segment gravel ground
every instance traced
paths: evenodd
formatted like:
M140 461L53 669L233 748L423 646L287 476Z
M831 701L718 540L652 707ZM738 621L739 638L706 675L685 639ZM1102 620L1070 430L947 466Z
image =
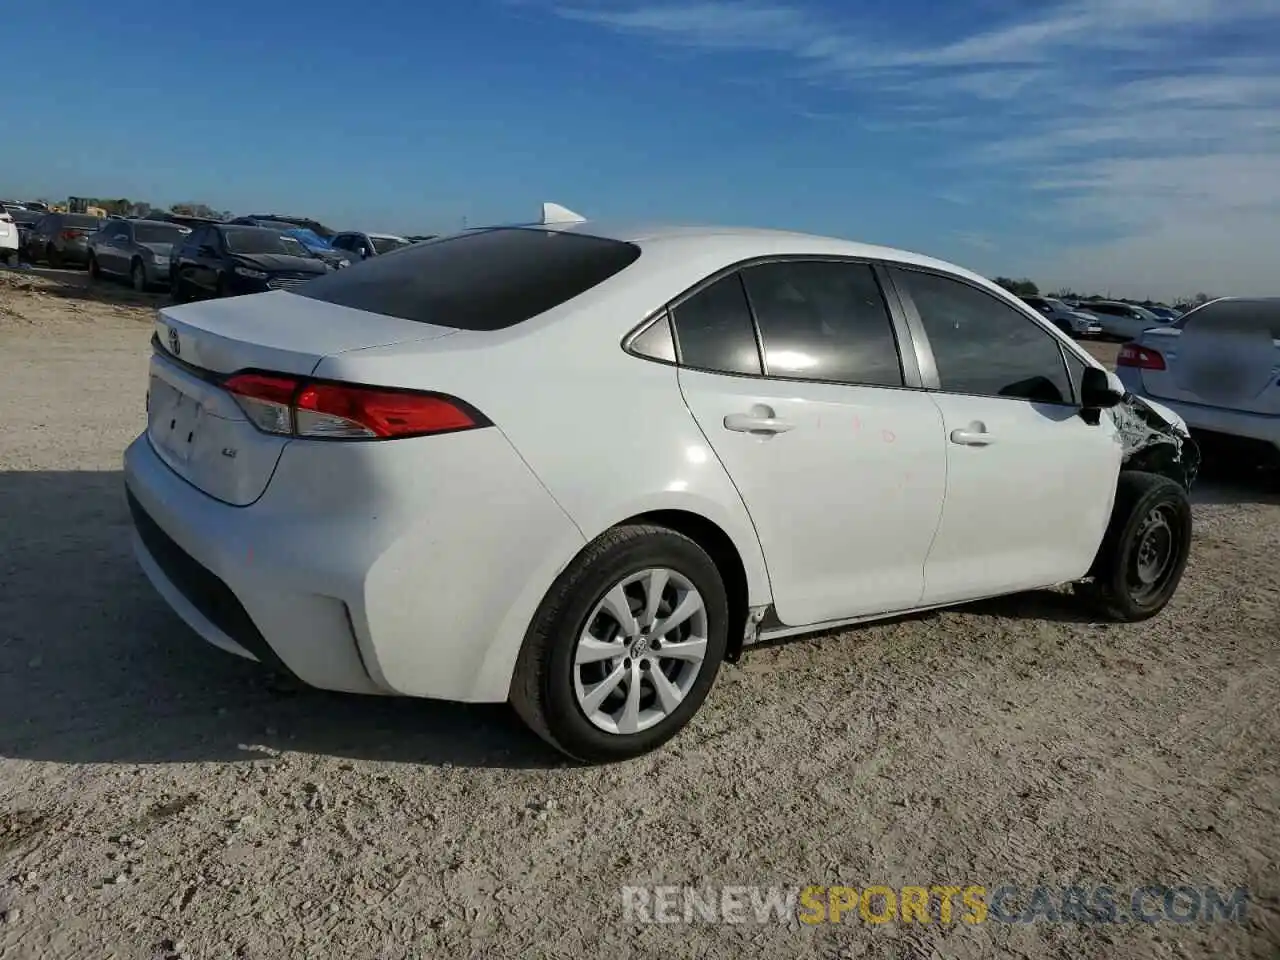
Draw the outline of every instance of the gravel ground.
M1195 549L1181 590L1164 616L1140 626L1091 623L1061 594L1044 592L754 650L723 674L694 726L657 756L590 770L563 765L502 707L479 708L300 691L196 640L151 591L130 555L118 459L142 425L150 298L88 289L82 275L0 272L0 915L0 957L612 957L1124 958L1280 956L1280 653L1280 498L1259 480L1206 483L1197 491ZM1244 923L1083 926L1050 923L781 925L641 924L624 921L623 885L1064 884L1080 881L1130 888L1149 883L1247 885L1253 897Z

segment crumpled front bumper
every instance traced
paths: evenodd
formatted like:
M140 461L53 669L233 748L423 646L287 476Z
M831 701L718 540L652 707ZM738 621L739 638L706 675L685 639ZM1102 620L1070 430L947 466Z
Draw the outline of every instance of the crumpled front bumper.
M1164 475L1189 491L1196 480L1201 462L1201 451L1183 421L1169 410L1128 392L1120 403L1109 411L1117 427L1123 450L1123 468Z

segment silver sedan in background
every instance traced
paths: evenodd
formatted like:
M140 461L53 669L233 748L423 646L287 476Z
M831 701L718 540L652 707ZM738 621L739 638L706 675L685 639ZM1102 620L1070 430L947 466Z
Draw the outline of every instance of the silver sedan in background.
M174 223L160 221L113 219L108 221L88 239L89 269L92 279L98 279L107 274L129 278L134 289L142 292L157 286L168 286L170 278L170 254L175 245L179 245L191 229Z

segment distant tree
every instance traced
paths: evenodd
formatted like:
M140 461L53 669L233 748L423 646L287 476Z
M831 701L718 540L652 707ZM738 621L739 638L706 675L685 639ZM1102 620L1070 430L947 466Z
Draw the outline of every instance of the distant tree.
M1017 296L1039 296L1038 286L1029 279L1016 280L1006 277L996 277L993 282Z
M191 216L221 220L227 218L227 212L219 211L202 202L184 202L173 204L169 212L180 215Z
M1203 292L1197 292L1192 301L1195 306L1199 306L1208 302L1213 298Z
M1049 297L1062 300L1079 299L1079 296L1070 287L1063 287L1048 294Z

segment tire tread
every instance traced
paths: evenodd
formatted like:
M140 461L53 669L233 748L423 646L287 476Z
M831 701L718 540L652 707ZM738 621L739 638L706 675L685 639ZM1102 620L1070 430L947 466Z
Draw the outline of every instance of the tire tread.
M541 738L560 752L579 761L584 761L554 736L546 719L543 697L553 638L551 629L583 580L598 561L627 543L651 537L655 534L679 538L705 554L696 541L668 527L655 524L627 524L607 530L586 546L559 576L536 612L518 656L508 700L521 719Z

